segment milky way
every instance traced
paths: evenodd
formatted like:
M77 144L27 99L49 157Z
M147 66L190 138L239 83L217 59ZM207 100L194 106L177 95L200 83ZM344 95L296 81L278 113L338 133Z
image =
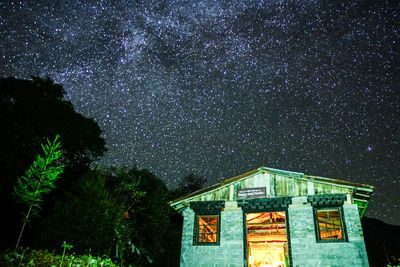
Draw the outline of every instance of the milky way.
M0 75L27 78L31 75L51 78L63 85L76 110L97 122L103 131L109 151L98 164L105 165L148 168L173 188L186 175L193 172L205 176L210 184L261 166L265 166L374 185L376 189L366 215L394 224L400 224L400 87L400 13L399 3L387 1L210 1L72 1L0 1Z

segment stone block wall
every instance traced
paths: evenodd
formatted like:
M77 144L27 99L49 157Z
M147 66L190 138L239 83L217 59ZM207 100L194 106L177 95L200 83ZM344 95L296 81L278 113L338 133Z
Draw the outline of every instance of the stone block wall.
M357 205L345 203L343 206L343 213L346 229L348 241L327 243L317 243L314 223L313 208L307 201L306 197L295 197L288 209L288 223L290 235L289 248L291 255L292 263L291 267L310 266L339 267L347 266L362 267L369 267ZM243 214L241 209L237 207L237 202L225 202L225 208L221 213L220 245L193 245L193 235L195 212L189 208L183 211L184 222L183 223L182 244L180 266L219 267L225 266L230 267L244 267Z
M180 266L183 267L196 267L244 267L243 226L243 214L240 208L235 207L236 203L230 206L228 202L227 203L224 211L221 211L221 217L220 244L207 246L203 245L197 246L193 246L193 238L194 220L195 212L188 208L183 212L184 220L183 225L182 242Z
M308 266L342 267L344 266L361 267L365 267L369 266L362 231L357 205L353 204L343 204L344 218L347 230L348 242L322 243L317 243L316 238L313 214L313 209L310 204L294 203L288 207L291 252L293 267Z

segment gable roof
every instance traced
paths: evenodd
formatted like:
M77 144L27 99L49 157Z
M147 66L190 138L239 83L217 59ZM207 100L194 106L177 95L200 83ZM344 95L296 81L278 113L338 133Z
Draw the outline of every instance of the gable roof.
M260 168L252 170L240 175L221 181L221 182L178 198L169 202L171 206L178 210L184 207L184 204L191 201L200 201L211 194L214 194L218 191L232 186L236 186L240 183L246 180L261 174L270 174L279 176L285 179L291 179L304 182L311 182L314 184L321 184L330 186L347 193L351 193L355 203L359 205L360 211L360 215L362 216L368 204L371 194L375 188L370 185L317 176L307 175L302 173L271 168L265 167L260 167Z

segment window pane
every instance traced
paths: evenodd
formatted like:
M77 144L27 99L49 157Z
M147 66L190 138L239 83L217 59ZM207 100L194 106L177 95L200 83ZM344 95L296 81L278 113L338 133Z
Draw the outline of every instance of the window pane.
M330 232L328 231L320 231L320 238L323 239L330 239Z
M198 216L198 243L216 243L217 241L218 220L218 216L214 215L216 216Z
M209 217L208 220L208 224L216 224L217 222L217 217Z
M210 242L216 242L216 235L214 232L210 237Z
M335 210L337 211L334 210L333 211L329 211L329 217L332 218L339 218L339 211Z
M325 209L317 210L318 230L320 239L341 239L343 238L342 231L342 227L341 223L340 212L338 208L336 209Z
M318 211L318 219L326 219L328 216L326 211Z

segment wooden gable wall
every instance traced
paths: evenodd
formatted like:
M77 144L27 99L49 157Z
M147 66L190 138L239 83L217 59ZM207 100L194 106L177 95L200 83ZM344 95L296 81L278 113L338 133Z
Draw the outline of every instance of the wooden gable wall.
M314 181L304 178L260 171L252 175L243 178L232 183L198 195L188 199L190 201L203 201L226 200L237 200L237 189L265 187L267 196L270 197L295 196L303 196L316 194L339 193L350 193L352 188L345 187Z

